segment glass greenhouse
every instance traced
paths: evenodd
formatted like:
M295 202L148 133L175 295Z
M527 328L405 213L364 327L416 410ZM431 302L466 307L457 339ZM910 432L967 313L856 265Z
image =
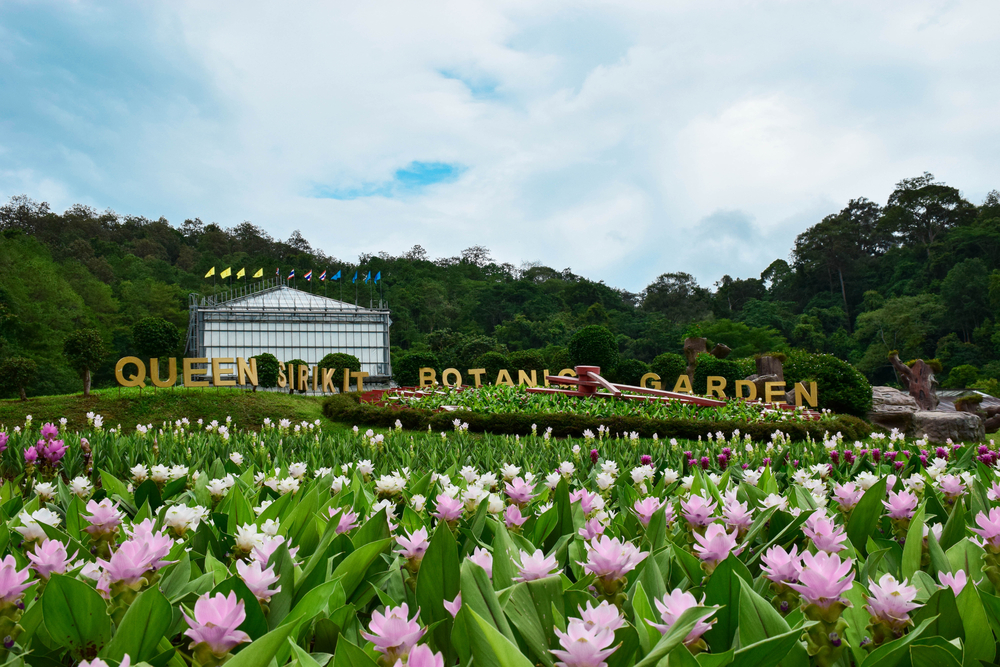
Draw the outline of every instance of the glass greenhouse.
M190 295L189 324L186 355L207 358L248 358L265 352L273 354L282 362L298 359L314 366L328 353L346 353L357 357L361 363L361 370L367 372L373 382L388 382L391 375L389 343L390 312L382 308L365 308L338 300L292 288L277 279L212 296Z

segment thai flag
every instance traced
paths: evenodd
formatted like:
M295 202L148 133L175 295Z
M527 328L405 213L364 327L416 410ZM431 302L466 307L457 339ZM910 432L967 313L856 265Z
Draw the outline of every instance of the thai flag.
M311 281L312 275L312 270L310 269L304 276L305 280L307 281Z
M295 270L293 269L291 269L288 276L288 279L292 279L295 278Z
M324 270L319 277L319 281L324 281L326 280L327 272L328 271Z

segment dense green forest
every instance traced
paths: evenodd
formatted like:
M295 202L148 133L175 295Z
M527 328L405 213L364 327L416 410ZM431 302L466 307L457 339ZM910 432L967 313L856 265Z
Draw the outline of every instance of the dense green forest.
M665 273L637 294L574 274L571 269L495 263L486 249L475 245L456 257L433 259L418 245L402 256L366 255L354 262L338 259L313 246L296 231L285 241L275 239L248 221L230 229L196 219L179 224L74 206L61 214L22 195L0 206L0 358L28 357L39 366L27 392L32 395L78 391L81 382L62 354L66 334L82 327L98 329L108 348L107 360L94 376L95 387L112 383L113 360L136 351L131 328L143 317L159 317L186 329L188 293L212 291L212 282L203 277L210 268L246 268L248 276L263 266L265 277L293 269L338 272L349 280L355 271L381 273L385 298L393 313L394 367L417 353L435 355L444 363L470 363L488 351L526 367L568 363L567 344L574 332L589 324L605 325L616 336L622 363L638 370L662 353L680 353L684 336L696 333L732 347L734 359L793 348L830 353L851 362L875 384L896 381L885 356L896 349L904 359L935 358L941 363L944 385L967 386L1000 378L1000 193L994 191L979 205L965 200L958 189L925 175L900 181L884 205L860 198L799 234L787 259L776 259L758 277L724 277L712 287L700 286L689 273ZM2 395L17 394L9 385Z

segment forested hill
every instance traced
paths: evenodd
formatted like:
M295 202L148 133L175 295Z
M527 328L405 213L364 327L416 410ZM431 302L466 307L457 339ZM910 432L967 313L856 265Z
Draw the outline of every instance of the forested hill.
M566 358L565 345L574 331L587 324L604 324L616 334L622 358L648 362L663 352L679 352L684 335L696 332L732 347L736 357L795 348L831 353L852 362L875 383L894 380L885 355L895 348L904 359L937 357L952 383L966 386L979 378L1000 378L1000 193L992 192L980 206L965 200L958 189L926 175L901 181L885 204L858 199L799 234L787 260L777 259L758 277L726 277L711 287L698 285L688 273L664 273L639 294L619 290L562 268L494 263L485 248L472 247L459 256L432 260L419 245L398 258L382 253L352 262L328 255L295 232L288 240L276 240L248 221L231 229L194 219L175 226L165 219L152 220L76 206L60 214L21 195L0 208L0 357L23 356L36 360L40 368L28 394L78 391L80 382L64 361L61 344L68 331L82 327L98 328L110 348L107 362L94 378L98 385L110 383L113 360L134 351L131 326L144 317L161 317L185 329L188 293L210 291L213 283L203 277L209 268L273 272L341 271L352 299L354 270L381 272L385 297L393 313L394 355L407 350L433 351L444 358L463 360L493 349L503 354L535 349L553 366Z

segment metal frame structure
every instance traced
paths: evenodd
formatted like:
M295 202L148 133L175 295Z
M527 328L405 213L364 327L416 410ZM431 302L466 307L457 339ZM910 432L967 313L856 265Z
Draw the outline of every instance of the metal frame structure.
M340 352L356 356L361 361L361 370L367 372L372 382L388 382L391 376L389 344L390 313L388 309L366 308L292 288L278 277L210 296L195 294L189 295L189 324L186 355L207 358L232 357L249 357L266 352L273 354L283 363L297 358L311 365L317 364L326 354Z

